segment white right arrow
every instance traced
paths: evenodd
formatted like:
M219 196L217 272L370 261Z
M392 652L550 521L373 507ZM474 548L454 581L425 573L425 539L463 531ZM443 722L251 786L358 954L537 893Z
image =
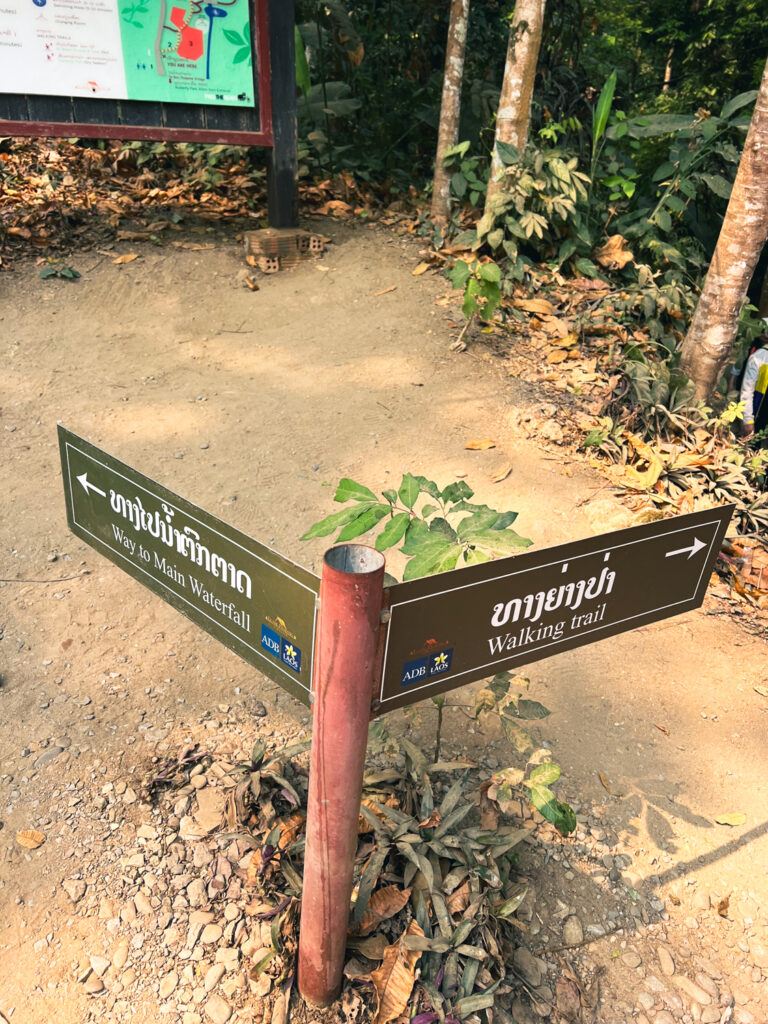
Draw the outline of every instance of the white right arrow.
M692 545L672 551L666 553L666 557L670 557L681 554L688 554L688 559L689 559L700 550L706 546L704 542L694 538Z
M102 490L87 480L87 472L77 477L77 479L81 484L87 493L91 490L106 498L106 492Z

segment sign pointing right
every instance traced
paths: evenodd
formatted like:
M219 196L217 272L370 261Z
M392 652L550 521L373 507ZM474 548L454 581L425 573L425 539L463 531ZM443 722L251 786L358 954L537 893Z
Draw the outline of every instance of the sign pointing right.
M380 692L374 715L456 688L470 682L696 608L702 603L713 565L734 507L724 506L648 524L399 584L390 589L390 614Z
M665 553L667 558L677 555L687 553L690 560L697 552L706 546L705 543L697 538L693 538L693 543L689 546Z

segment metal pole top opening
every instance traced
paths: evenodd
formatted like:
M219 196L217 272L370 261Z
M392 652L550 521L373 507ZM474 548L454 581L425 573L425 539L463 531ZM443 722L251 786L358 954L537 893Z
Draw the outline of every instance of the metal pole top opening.
M344 544L333 547L325 553L324 560L328 568L342 573L356 575L371 575L382 571L385 564L385 558L383 554L370 546L359 544Z

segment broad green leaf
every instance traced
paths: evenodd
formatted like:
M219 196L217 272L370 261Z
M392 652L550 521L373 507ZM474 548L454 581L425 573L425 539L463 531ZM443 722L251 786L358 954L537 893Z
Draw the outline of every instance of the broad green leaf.
M722 198L729 199L732 191L732 183L721 175L715 174L702 173L701 178L707 185L713 193Z
M456 928L451 937L451 944L454 948L464 943L474 929L477 925L476 921L470 919L462 921Z
M498 918L504 918L510 916L519 908L528 892L528 887L524 886L515 894L496 907L492 908L493 915Z
M397 503L397 492L393 489L387 489L382 492L384 498L393 505Z
M373 507L369 507L356 519L352 521L342 530L337 539L338 543L343 543L361 535L374 527L389 511L389 506L379 505Z
M502 163L507 166L520 160L520 152L514 145L501 141L497 141L495 145L495 149Z
M427 519L437 511L439 511L438 506L433 505L429 504L425 504L421 509L421 515L423 519Z
M531 802L543 817L556 827L561 834L566 835L575 830L576 826L575 814L569 805L558 801L552 791L545 786L534 785L529 792Z
M479 276L484 280L493 283L498 283L501 279L501 270L495 262L481 264L479 271Z
M549 786L555 783L560 778L561 770L558 765L551 763L546 763L538 766L530 773L529 782L545 786Z
M420 486L418 481L411 473L406 473L403 477L398 493L401 500L406 507L412 509L420 493Z
M434 499L438 500L440 496L440 490L435 482L421 475L417 475L413 478L418 482L421 491L427 494Z
M533 542L529 539L523 538L514 531L509 529L500 531L488 530L482 530L472 534L471 541L476 546L498 552L502 554L514 554L531 546Z
M430 533L441 535L448 542L455 543L459 540L456 532L447 521L447 520L441 517L436 517L431 520L429 524L429 529Z
M371 856L367 862L361 876L357 892L357 896L351 916L350 922L352 926L356 925L361 919L380 874L389 853L388 848L379 848Z
M223 32L224 37L231 43L238 46L242 46L244 42L239 33L233 30L225 29Z
M372 506L368 504L362 507L360 506L351 506L331 515L316 523L300 538L303 542L317 537L323 537L328 535L338 528L344 526L361 515L361 513Z
M464 561L466 565L480 564L490 560L490 555L481 550L469 547L464 553Z
M451 177L451 187L456 196L460 199L464 197L467 191L467 180L461 172L455 172Z
M354 481L349 478L343 478L339 483L334 497L334 501L339 502L345 502L350 500L361 501L378 501L377 496L367 487Z
M490 528L497 531L500 530L505 530L515 522L518 517L518 512L504 512L499 515L499 517L496 521Z
M376 540L375 546L377 550L383 551L398 543L404 535L407 529L411 519L410 515L404 512L396 514L386 525Z
M473 497L474 493L472 489L462 480L448 485L443 490L441 496L442 501L452 503Z
M412 519L406 531L404 544L400 550L404 554L410 556L420 553L425 547L425 545L436 544L442 540L438 537L430 536L428 525L422 520L416 519Z
M454 289L464 289L471 275L471 271L469 265L463 260L457 260L449 272L448 275Z
M517 711L519 719L528 720L536 720L548 717L552 713L545 706L536 701L520 698L517 703Z
M235 55L232 61L233 65L241 63L251 56L250 46L243 46Z
M720 116L724 119L730 118L733 113L746 106L754 102L757 96L757 90L751 90L740 94L730 99L723 107Z
M403 580L406 581L441 572L454 568L462 549L458 546L439 540L437 544L432 544L421 553L413 556L406 566L403 575Z
M495 526L500 514L487 506L480 506L477 510L466 517L458 524L456 532L461 539L467 540L471 541L474 534L491 529Z

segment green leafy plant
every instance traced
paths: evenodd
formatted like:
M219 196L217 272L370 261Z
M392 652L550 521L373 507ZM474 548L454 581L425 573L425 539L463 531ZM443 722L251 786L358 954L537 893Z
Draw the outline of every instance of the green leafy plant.
M246 21L240 33L231 29L225 29L223 33L226 39L232 44L237 47L235 54L232 60L233 65L241 63L247 60L249 67L252 63L252 51L251 44L250 25Z
M533 543L510 529L517 517L517 512L499 512L487 506L469 503L475 492L463 481L454 482L441 489L435 482L406 472L398 489L387 489L382 492L383 501L369 488L348 478L340 480L333 499L348 506L316 523L302 536L302 540L328 536L338 530L337 542L349 541L383 524L375 543L377 549L383 551L402 542L401 552L409 558L402 578L408 580L453 569L460 560L468 565L487 561L495 555L512 555L528 547Z
M41 269L39 273L39 277L44 280L54 278L58 278L70 280L75 280L81 277L80 272L59 260L53 259L48 261L48 265Z

